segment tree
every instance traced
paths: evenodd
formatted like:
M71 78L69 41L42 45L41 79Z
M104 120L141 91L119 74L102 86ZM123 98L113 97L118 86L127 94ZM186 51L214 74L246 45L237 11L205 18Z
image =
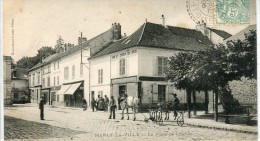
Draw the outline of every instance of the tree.
M26 68L30 69L31 68L42 61L43 58L47 58L46 57L55 53L55 50L54 49L50 47L45 46L41 48L36 52L38 52L36 56L30 57L27 56L23 57L19 60L17 62L16 66L19 68Z
M187 90L192 89L198 91L205 90L203 91L212 90L218 95L219 90L224 90L227 86L230 81L239 79L243 76L252 78L256 78L256 31L252 30L247 34L245 34L245 41L238 40L228 41L226 46L222 44L217 45L215 48L209 48L205 51L180 53L170 58L169 65L169 69L166 75L168 79L173 82L175 86L179 89L185 89ZM216 96L216 102L218 99ZM215 111L217 112L217 108Z
M56 42L55 49L57 53L63 52L63 49L64 41L60 35Z

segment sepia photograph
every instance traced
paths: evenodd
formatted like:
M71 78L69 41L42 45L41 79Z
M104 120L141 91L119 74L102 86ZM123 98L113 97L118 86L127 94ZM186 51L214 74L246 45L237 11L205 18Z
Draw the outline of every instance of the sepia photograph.
M1 19L2 29L2 65L1 114L1 129L0 140L13 141L124 141L179 141L208 140L216 141L223 140L258 140L257 69L257 8L257 0L124 0L16 0L1 0L2 12Z

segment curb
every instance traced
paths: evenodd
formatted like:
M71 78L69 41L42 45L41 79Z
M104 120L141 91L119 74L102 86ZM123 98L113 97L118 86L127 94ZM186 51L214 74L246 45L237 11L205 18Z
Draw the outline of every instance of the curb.
M204 125L193 124L189 123L185 123L186 125L191 126L202 128L206 128L218 130L231 131L241 133L247 133L254 134L258 134L258 132L256 131L248 131L236 129L231 129L223 127L216 127Z

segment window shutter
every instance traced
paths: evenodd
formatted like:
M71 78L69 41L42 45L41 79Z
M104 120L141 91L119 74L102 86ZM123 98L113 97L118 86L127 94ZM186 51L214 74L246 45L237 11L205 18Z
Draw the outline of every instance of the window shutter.
M157 84L153 84L152 86L153 92L153 94L158 94L158 85Z
M162 57L158 57L157 59L158 71L157 72L158 76L161 76L163 72L163 61Z

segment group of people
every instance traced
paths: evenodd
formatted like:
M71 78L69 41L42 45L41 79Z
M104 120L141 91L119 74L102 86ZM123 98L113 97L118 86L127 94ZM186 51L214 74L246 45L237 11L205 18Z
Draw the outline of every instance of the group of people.
M117 107L116 104L116 102L113 95L112 97L111 95L110 99L110 101L106 95L105 94L105 98L101 97L103 96L98 95L98 99L96 100L93 98L92 97L91 103L92 111L94 112L96 108L96 111L101 110L108 111L108 109L110 113L109 118L110 120L111 118L115 119L115 111Z
M108 111L108 107L109 101L108 97L105 95L104 99L102 96L98 95L98 97L96 101L93 97L91 101L91 106L93 113L96 109L96 111L100 110L100 111L104 110L102 111Z
M96 111L101 110L108 111L108 109L110 113L109 115L109 119L113 118L114 120L115 118L115 111L117 107L116 102L113 95L112 97L111 95L110 99L110 101L106 95L105 94L105 98L101 97L103 96L98 95L98 99L96 100L93 98L92 97L91 103L91 107L93 112L94 112L96 108ZM177 114L177 108L180 102L176 94L173 94L174 98L173 102L174 110L174 114L176 120ZM44 120L44 97L41 97L40 104L39 102L40 116L41 120ZM83 97L82 103L83 101L83 110L86 110L87 108L87 102ZM120 100L117 102L121 102L125 100L127 96L125 93L125 97L123 99L117 98Z

